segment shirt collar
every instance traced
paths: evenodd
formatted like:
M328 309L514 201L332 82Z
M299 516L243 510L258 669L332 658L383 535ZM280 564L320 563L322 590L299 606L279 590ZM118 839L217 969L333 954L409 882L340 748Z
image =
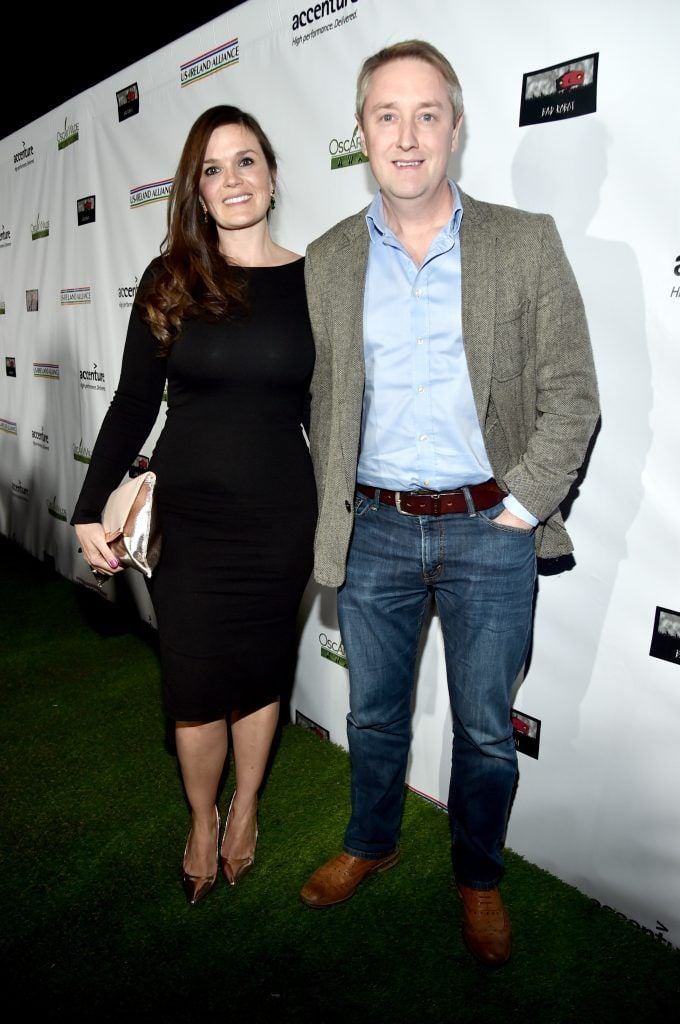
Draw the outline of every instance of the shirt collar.
M371 241L375 243L396 238L385 222L384 213L384 207L382 193L378 191L372 201L366 213L365 217ZM451 219L442 229L445 235L453 239L458 235L463 214L463 210L459 191L453 180L447 179L453 198L453 211Z

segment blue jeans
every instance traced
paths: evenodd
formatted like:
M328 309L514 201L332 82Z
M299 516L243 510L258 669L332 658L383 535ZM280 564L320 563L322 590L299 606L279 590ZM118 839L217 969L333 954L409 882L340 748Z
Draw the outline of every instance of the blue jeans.
M454 731L451 780L448 804L456 881L481 890L496 886L503 872L502 846L517 773L517 761L510 719L511 689L527 655L531 629L536 566L533 531L494 524L504 505L479 512L450 513L439 516L405 516L392 507L357 493L346 581L338 592L338 616L349 667L351 708L347 717L351 770L352 815L345 834L344 851L358 857L375 858L390 854L398 846L405 779L411 732L411 699L419 637L428 604L433 593L441 622Z

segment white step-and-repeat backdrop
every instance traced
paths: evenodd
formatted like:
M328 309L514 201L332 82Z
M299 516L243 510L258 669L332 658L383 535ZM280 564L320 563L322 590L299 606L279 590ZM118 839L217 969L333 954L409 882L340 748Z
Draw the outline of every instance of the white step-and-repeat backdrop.
M69 520L99 424L115 389L127 320L139 277L164 236L168 189L187 129L202 110L222 101L238 105L258 116L280 156L280 199L271 224L278 241L301 252L313 237L369 201L375 186L354 135L354 80L361 59L390 42L417 36L432 41L448 55L462 80L466 111L462 145L451 172L473 196L554 214L584 294L601 386L603 422L583 481L569 511L568 524L577 549L572 571L540 577L533 651L514 703L521 776L507 840L511 847L664 940L680 947L680 476L679 472L680 144L677 129L677 41L680 36L680 6L673 0L574 0L555 9L536 0L417 0L326 0L303 7L303 0L251 0L58 108L0 143L0 531L88 587ZM311 587L306 595L293 711L300 719L344 745L348 685L332 592ZM409 785L438 802L446 799L451 733L439 628L434 616L424 639L415 696ZM135 587L142 614L152 618L142 586ZM149 457L163 417L139 457Z

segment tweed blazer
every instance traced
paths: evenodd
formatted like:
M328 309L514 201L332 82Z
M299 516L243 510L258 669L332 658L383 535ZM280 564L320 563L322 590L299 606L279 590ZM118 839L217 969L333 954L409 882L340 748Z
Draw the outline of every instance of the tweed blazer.
M583 461L599 412L597 385L583 302L552 217L477 201L461 192L463 215L460 231L463 341L477 414L495 479L540 521L535 533L537 555L556 558L574 549L558 511ZM364 210L334 226L307 248L305 274L310 317L316 345L316 362L311 388L310 443L318 490L319 516L315 541L315 579L322 584L339 587L344 581L347 552L351 536L364 387L363 311L369 240Z

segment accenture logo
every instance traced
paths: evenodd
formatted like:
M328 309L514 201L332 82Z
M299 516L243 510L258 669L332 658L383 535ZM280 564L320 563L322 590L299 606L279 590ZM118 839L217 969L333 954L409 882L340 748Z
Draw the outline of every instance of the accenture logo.
M44 427L39 428L41 429L31 431L32 441L33 445L44 450L49 450L49 435L44 431Z
M118 293L119 309L128 308L132 307L137 292L138 284L138 277L135 276L133 285L122 286L118 288Z
M351 4L355 4L359 0L323 0L323 1L310 6L293 15L292 24L293 31L313 25L315 21L318 21L345 10ZM356 17L356 12L353 12L352 17Z
M80 388L99 391L105 391L105 375L103 371L99 370L95 362L92 369L81 369L79 372Z
M34 148L32 145L26 146L22 139L22 149L13 155L14 167L15 171L21 170L35 162L34 152Z

